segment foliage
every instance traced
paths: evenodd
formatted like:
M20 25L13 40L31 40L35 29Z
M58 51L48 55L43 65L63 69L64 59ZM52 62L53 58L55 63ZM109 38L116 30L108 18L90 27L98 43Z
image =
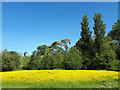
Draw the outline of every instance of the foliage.
M60 69L64 68L63 67L63 59L64 61L63 54L62 53L58 53L54 55L53 56L53 68Z
M69 52L65 54L65 59L64 57L65 61L64 59L65 65L65 69L80 69L82 66L82 56L81 52L78 52L80 51L75 48L77 47L72 47L69 51Z
M83 64L82 62L83 66L82 68L85 69L91 69L91 60L94 59L90 56L94 56L93 47L93 41L91 35L92 32L88 29L90 29L87 15L86 14L83 18L82 22L81 23L81 29L82 29L81 33L81 37L76 43L75 47L78 49L80 50L78 51L82 51L83 59Z
M25 69L26 69L29 63L30 59L30 57L26 56L27 57L22 57L22 68Z
M102 16L102 14L98 13L96 13L93 19L94 19L94 28L93 26L95 37L95 52L99 54L101 53L101 48L102 50L101 46L102 46L105 34L105 31L106 25L102 23L104 22L101 20Z
M14 51L10 51L8 52L6 48L2 53L2 71L12 71L10 70L21 68L19 67L21 64L21 57L18 53Z
M41 69L53 69L53 57L51 55L47 55L47 54L43 56L41 61L42 67Z
M120 43L120 20L117 20L117 23L114 23L113 27L112 25L112 30L108 33L108 37L109 36L114 40L116 40L119 45Z
M117 47L116 52L117 55L119 60L120 60L120 20L117 20L117 23L114 23L113 27L112 25L112 30L108 33L108 37L109 35L113 41L114 40L115 41L117 46L115 47Z

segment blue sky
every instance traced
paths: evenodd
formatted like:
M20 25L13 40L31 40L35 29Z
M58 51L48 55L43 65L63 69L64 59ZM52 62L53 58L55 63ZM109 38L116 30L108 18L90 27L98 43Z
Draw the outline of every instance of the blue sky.
M75 2L77 3L71 2L55 2L57 3L52 2L46 3L48 2L21 2L17 3L13 2L6 3L8 2L4 2L2 5L2 47L3 51L6 47L7 48L9 52L11 50L16 51L20 53L24 53L26 50L30 55L35 49L36 51L37 46L44 45L50 45L55 41L65 39L70 39L71 41L71 46L75 45L75 44L78 40L80 37L80 33L81 29L80 22L81 22L84 15L88 15L89 19L89 22L90 30L93 31L94 22L93 19L95 13L99 12L103 15L102 19L106 25L106 32L110 31L112 29L112 25L117 21L118 17L118 3L116 2L100 2L102 3L96 2L98 3L92 2Z

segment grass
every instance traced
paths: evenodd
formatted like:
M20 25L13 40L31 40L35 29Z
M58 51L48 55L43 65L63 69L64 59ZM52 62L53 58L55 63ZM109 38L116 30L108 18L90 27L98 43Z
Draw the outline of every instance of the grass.
M106 81L94 82L3 82L2 84L2 88L118 88L118 84L117 80L108 80L110 81Z
M117 72L111 71L104 71L103 70L97 71L93 70L30 70L26 71L22 70L24 71L19 71L3 72L2 75L3 75L2 80L2 88L118 88L118 78L116 78L117 74ZM85 80L87 81L84 81Z

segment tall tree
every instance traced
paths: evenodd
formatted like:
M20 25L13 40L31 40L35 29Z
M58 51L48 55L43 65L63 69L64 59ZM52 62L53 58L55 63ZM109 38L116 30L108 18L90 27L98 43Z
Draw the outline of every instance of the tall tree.
M94 19L94 28L93 26L95 36L95 40L96 52L99 53L100 53L101 46L103 42L105 34L105 32L106 24L103 24L103 21L101 20L102 16L103 15L99 13L95 13L95 15L93 19Z
M96 55L94 59L93 65L94 69L109 69L111 67L110 63L114 61L112 60L115 60L115 57L116 55L113 49L110 45L109 40L105 35L105 30L106 26L101 19L102 19L102 14L98 13L95 13L95 15L93 19L94 19L94 28L93 26L95 37L95 46L94 44L95 48L95 50L94 48L96 54L94 55Z
M83 68L86 69L89 67L90 67L91 60L90 62L91 55L92 57L93 55L93 54L92 45L93 47L92 43L93 41L91 35L92 31L91 33L88 20L89 18L87 16L86 14L85 17L84 15L81 23L81 29L82 29L81 33L81 37L78 41L77 43L76 41L76 48L80 50L80 52L81 50L84 57L83 58L84 62L83 63Z
M83 18L83 22L81 22L81 27L82 31L81 32L81 40L83 43L83 45L81 47L83 54L90 54L92 52L89 52L91 47L90 48L91 39L92 41L91 34L92 32L88 29L90 29L88 19L89 19L86 14Z
M112 25L112 30L108 33L108 37L109 36L114 40L115 40L118 45L120 45L120 20L117 20L117 23L114 23L113 27Z
M117 23L114 23L113 27L112 25L112 30L108 33L108 37L109 35L112 39L113 40L115 41L117 46L116 51L119 61L120 59L120 20L117 20Z

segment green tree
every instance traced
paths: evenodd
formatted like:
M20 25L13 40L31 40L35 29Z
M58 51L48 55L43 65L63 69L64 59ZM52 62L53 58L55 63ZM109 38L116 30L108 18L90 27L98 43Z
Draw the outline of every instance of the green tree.
M75 48L77 47L73 47L68 51L70 52L65 53L64 60L64 68L67 69L72 69L76 70L82 68L83 64L82 66L82 56L81 52L77 49Z
M51 55L46 54L42 57L41 64L42 64L41 67L43 69L53 69L53 56Z
M26 69L41 69L42 65L41 63L42 59L42 58L48 50L50 48L46 45L40 45L42 46L38 46L37 49L38 50L33 51L32 56L31 54L30 60L27 66L26 65Z
M94 68L95 69L112 69L112 67L114 63L112 63L117 61L116 58L116 54L114 50L113 49L110 44L112 42L108 41L108 38L105 38L101 47L101 53L98 54L97 52L96 55L94 59L94 61L92 65Z
M120 20L117 20L117 23L114 23L113 27L112 25L112 30L108 33L108 37L109 35L112 39L113 40L115 41L117 46L116 47L116 51L119 61L120 59Z
M62 47L63 46L64 46L66 53L69 49L68 45L71 45L71 43L69 39L65 39L61 40Z
M101 20L102 16L103 15L99 13L95 13L95 15L93 19L94 19L94 28L93 26L95 37L95 48L96 46L95 50L99 55L101 50L100 51L101 48L102 43L103 45L104 35L105 37L105 32L106 24L103 24L103 21Z
M56 69L62 69L63 67L63 62L64 58L62 53L60 52L61 53L54 54L53 57L53 68Z
M113 27L112 25L112 30L108 33L108 37L109 36L114 40L115 40L118 45L120 45L120 20L117 20L117 23L114 23Z
M28 65L31 58L32 57L25 56L27 57L22 57L22 65L23 69L26 69Z
M31 70L37 70L41 69L42 66L41 63L42 58L40 57L34 57L34 60L31 60L27 66L26 69Z
M95 56L93 64L94 69L109 69L111 67L110 63L114 60L116 60L116 54L110 44L110 40L106 37L105 36L105 29L106 25L102 23L104 22L101 20L102 16L102 14L98 13L96 13L93 19L94 19L94 24L95 22L93 29L94 29L95 39L95 45L94 43L95 48L94 49L96 53Z
M88 15L85 15L82 20L81 25L81 29L82 29L81 33L81 37L76 43L75 47L81 51L82 51L82 55L84 56L83 59L84 63L83 61L83 68L86 69L90 69L91 67L91 61L94 54L93 51L93 43L92 45L93 41L91 35L92 32L88 29L90 29L88 19L90 19L86 16Z
M39 57L40 57L45 54L46 51L48 51L48 46L46 45L42 45L37 47L36 56Z
M53 54L53 55L57 53L61 53L59 52L63 53L64 51L62 47L61 48L62 44L60 41L55 41L55 43L54 41L50 47L49 45L49 52Z
M7 49L6 49L2 51L2 70L5 71L10 71L16 69L20 69L21 61L21 56L19 55L20 54L14 51L7 51Z

